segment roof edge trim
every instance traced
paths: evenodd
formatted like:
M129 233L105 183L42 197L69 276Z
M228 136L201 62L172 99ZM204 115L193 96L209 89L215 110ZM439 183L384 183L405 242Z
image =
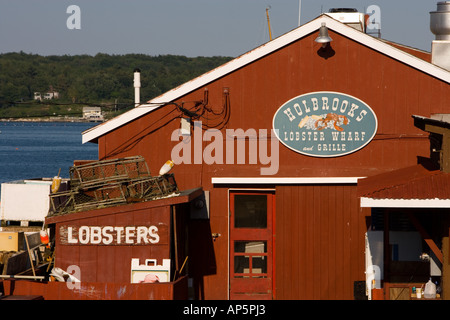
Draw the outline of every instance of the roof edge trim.
M148 113L161 106L160 104L143 104L110 120L106 122L100 124L82 132L82 144L89 142L94 142L98 138L103 135L121 126L142 116Z
M379 207L388 208L450 208L450 199L437 199L439 198L431 199L377 199L365 197L360 197L360 207L373 208Z
M211 180L212 184L356 184L361 177L213 177Z

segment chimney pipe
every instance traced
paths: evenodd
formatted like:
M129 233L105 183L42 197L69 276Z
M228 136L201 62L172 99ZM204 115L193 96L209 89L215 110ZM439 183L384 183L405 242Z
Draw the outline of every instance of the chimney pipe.
M135 107L137 107L140 103L140 89L141 85L140 80L140 71L137 67L134 71L134 79L135 97Z
M450 1L441 1L437 3L437 10L430 12L430 28L431 32L435 35L435 40L432 41L432 63L438 66L450 71Z

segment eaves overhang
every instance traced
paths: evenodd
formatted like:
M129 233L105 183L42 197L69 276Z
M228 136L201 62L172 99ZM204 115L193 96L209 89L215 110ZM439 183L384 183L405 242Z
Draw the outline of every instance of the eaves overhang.
M406 208L450 208L450 174L443 172L428 162L388 172L374 176L365 178L358 180L357 192L360 199L360 207L367 207Z

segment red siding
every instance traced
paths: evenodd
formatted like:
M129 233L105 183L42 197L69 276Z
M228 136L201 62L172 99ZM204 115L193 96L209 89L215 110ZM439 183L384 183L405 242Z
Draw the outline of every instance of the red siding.
M73 213L60 216L47 217L46 223L55 226L55 265L64 270L73 265L80 267L80 277L82 282L97 283L131 283L131 259L136 258L140 259L140 264L144 264L145 259L156 259L158 266L162 264L164 259L171 259L172 266L171 281L175 270L179 270L186 256L184 246L186 237L183 226L188 214L185 205L202 193L200 188L179 194L179 196L144 202ZM159 242L145 245L132 244L126 245L122 244L102 245L83 244L79 243L69 244L61 236L61 228L65 229L69 226L154 226L158 227ZM177 237L173 238L173 221L176 221Z
M162 264L162 259L170 259L170 244L166 236L167 241L163 244L146 246L118 246L96 245L64 245L59 242L60 235L59 231L61 226L73 225L76 226L129 226L148 225L155 224L155 221L162 223L170 229L170 207L161 207L137 210L133 207L129 207L129 211L118 213L109 208L109 214L86 218L79 218L76 220L56 223L56 242L55 265L65 270L70 265L75 265L80 267L82 280L88 282L130 282L130 270L132 258L140 258L143 265L145 259L152 257L158 259L158 264Z
M43 296L45 300L183 300L187 299L187 278L183 277L172 283L146 284L114 283L92 283L86 282L81 284L79 289L69 289L66 283L60 282L40 282L16 280L4 280L0 281L0 285L4 285L5 295L14 295L18 296L31 295Z
M353 283L364 279L364 260L363 256L364 248L365 216L358 205L356 195L356 186L338 185L317 185L315 186L277 186L276 191L277 202L276 229L276 289L277 299L351 299L353 295Z
M376 113L379 123L378 133L373 142L362 150L344 157L317 160L316 158L302 156L280 145L280 168L279 175L290 176L297 174L303 176L318 175L309 168L321 169L320 175L332 176L337 174L358 175L366 174L368 170L381 172L416 163L416 155L428 156L428 137L413 125L412 114L428 116L432 113L445 113L447 109L444 97L450 96L450 90L447 84L334 33L333 49L336 55L327 59L319 57L316 52L319 48L313 45L313 35L282 49L208 85L210 106L219 111L222 106L222 88L229 88L231 116L226 128L240 128L271 129L273 116L278 107L291 98L306 92L329 90L342 92L356 97L367 103ZM175 107L169 105L116 130L100 138L100 158L111 158L130 155L141 154L145 156L153 172L157 172L162 164L170 157L170 151L178 142L170 142L171 132L179 127L179 113L175 111ZM209 182L205 175L200 175L200 170L211 170L198 165L190 165L188 171L177 175L182 187L185 179L190 182L185 187ZM180 101L202 100L204 87L184 97ZM243 174L250 175L260 174L258 169L242 165ZM231 168L239 174L240 166L235 165ZM216 173L221 166L213 166ZM178 174L180 166L173 171ZM301 168L297 165L299 160L302 164Z
M367 103L378 117L378 130L374 140L361 150L345 156L333 158L316 158L301 155L279 144L279 177L369 176L416 164L418 156L428 157L429 153L428 136L414 126L411 115L416 114L427 117L434 113L448 113L448 101L450 90L448 84L331 31L333 55L322 57L317 53L321 46L313 41L317 34L312 34L211 83L179 99L178 103L186 102L185 108L193 107L188 101L202 100L206 86L209 93L209 106L218 112L223 106L225 88L229 89L230 117L226 123L203 119L204 123L212 125L225 125L221 129L271 129L274 113L282 104L296 96L313 91L336 91L351 95ZM277 186L276 240L276 292L279 299L301 298L314 299L353 298L353 281L364 280L364 217L358 208L355 186ZM198 260L189 258L198 288L199 297L207 299L227 299L228 277L228 207L227 188L212 186L211 177L260 177L260 165L203 164L177 164L173 170L180 190L201 186L210 192L210 221L190 222L191 245L207 255L208 266L202 264L201 255L194 253ZM179 142L171 140L171 133L180 127L179 113L171 104L138 119L99 138L99 155L100 159L139 155L145 156L152 173L158 172L163 163L171 157L171 150ZM221 237L212 242L209 232L220 233ZM314 208L305 209L306 202Z

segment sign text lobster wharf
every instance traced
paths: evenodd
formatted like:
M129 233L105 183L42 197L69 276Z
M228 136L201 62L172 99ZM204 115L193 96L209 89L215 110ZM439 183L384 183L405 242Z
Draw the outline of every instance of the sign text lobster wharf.
M333 157L345 155L356 151L367 145L373 138L377 130L377 118L372 109L364 102L354 97L339 92L314 92L295 97L282 105L276 112L273 119L273 127L279 140L290 149L305 155L320 157Z

